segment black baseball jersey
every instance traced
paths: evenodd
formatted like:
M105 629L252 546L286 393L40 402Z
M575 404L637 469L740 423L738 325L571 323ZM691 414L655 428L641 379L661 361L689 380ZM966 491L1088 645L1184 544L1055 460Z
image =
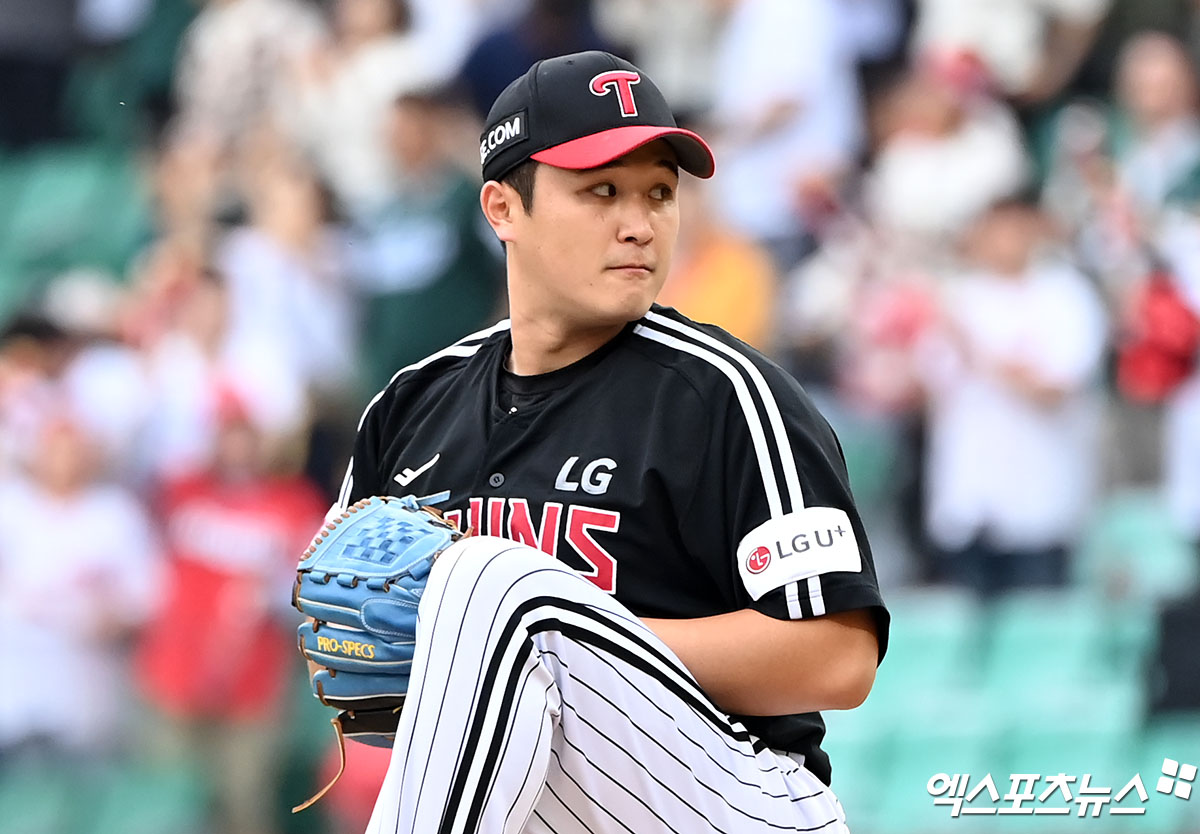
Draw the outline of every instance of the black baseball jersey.
M798 384L769 359L715 326L697 324L672 309L657 306L597 351L572 365L540 376L516 378L504 369L512 343L506 321L399 371L365 410L341 495L342 504L377 494L426 496L449 490L448 515L477 532L521 541L557 557L642 617L693 618L752 608L777 618L799 619L866 607L876 615L881 658L887 643L888 622L865 533L850 492L842 453L833 431ZM771 748L803 754L807 768L828 784L830 765L820 746L825 726L816 713L791 717L735 717Z

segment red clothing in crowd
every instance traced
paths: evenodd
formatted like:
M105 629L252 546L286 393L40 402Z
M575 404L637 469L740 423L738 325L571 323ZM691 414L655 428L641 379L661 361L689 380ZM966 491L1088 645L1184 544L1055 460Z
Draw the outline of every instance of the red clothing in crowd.
M302 479L264 479L230 485L206 474L176 482L167 488L163 505L164 532L169 555L165 598L156 618L146 628L138 659L139 680L148 699L169 714L192 717L251 718L269 712L282 694L291 667L296 664L294 629L299 621L289 605L289 590L298 558L321 523L325 503L315 487Z

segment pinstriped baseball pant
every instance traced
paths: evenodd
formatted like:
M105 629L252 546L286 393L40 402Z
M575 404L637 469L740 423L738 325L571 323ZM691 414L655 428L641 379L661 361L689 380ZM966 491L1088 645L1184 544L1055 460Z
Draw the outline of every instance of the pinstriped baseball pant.
M585 579L538 550L497 538L477 536L450 549L436 562L422 603L409 697L402 714L390 764L367 834L700 834L758 834L813 831L847 834L841 807L832 791L794 760L765 748L712 705L672 652L635 616Z

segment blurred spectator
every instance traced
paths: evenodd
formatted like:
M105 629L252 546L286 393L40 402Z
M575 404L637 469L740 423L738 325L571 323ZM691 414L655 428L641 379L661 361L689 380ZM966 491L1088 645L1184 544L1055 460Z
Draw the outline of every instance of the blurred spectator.
M865 198L870 218L886 230L899 235L911 235L930 243L951 241L988 205L1021 189L1028 175L1028 164L1018 123L1006 106L983 93L980 78L968 65L927 64L909 73L882 103L879 124L881 142L875 161L867 176Z
M95 439L101 464L108 474L132 486L137 476L138 447L150 410L149 387L142 356L121 339L121 319L125 302L123 290L105 273L77 270L55 278L47 289L42 305L47 317L70 336L72 349L59 378L59 387L69 409L89 436Z
M316 47L296 68L292 107L287 108L291 131L312 156L322 177L329 182L342 209L352 215L376 209L396 187L397 172L387 149L387 125L392 101L401 93L446 80L432 75L430 69L436 46L413 32L408 5L400 0L338 0L333 5L333 41Z
M898 58L908 27L907 12L908 0L843 0L843 11L842 15L844 34L860 63L873 64L892 61Z
M224 153L241 138L276 117L280 103L281 87L291 66L315 46L324 31L320 18L313 8L301 0L204 0L204 7L185 33L176 74L179 130L187 141L204 141Z
M247 184L248 223L231 230L219 244L213 259L227 283L229 297L228 342L231 355L245 354L274 362L273 375L320 399L336 400L350 389L354 355L354 310L344 262L344 237L332 220L328 194L313 172L297 155L270 141L244 157L243 181ZM250 409L266 426L282 431L300 427L304 418L304 403L249 402ZM270 413L259 408L270 405Z
M843 29L845 10L837 0L722 0L728 10L720 31L711 69L714 126L720 164L714 179L714 204L731 227L768 247L780 272L789 270L812 248L811 233L836 202L840 183L857 155L862 139L861 108L855 65L857 58Z
M697 321L717 324L744 341L764 351L771 349L773 318L775 308L776 278L771 260L762 249L733 231L717 219L709 204L709 194L697 180L685 179L680 181L678 196L681 214L680 232L671 270L658 299L659 303L674 307Z
M1200 557L1200 355L1196 354L1193 346L1191 373L1166 399L1163 417L1162 462L1166 503L1178 530L1195 542ZM1169 274L1179 301L1191 314L1193 323L1200 322L1200 212L1194 204L1190 212L1176 212L1164 226L1160 239L1161 250L1170 268Z
M169 758L200 761L215 793L218 823L211 830L236 834L268 834L276 829L274 805L264 799L274 794L286 720L287 685L296 661L294 631L299 619L288 603L296 560L321 522L325 504L315 487L303 479L270 475L263 438L236 396L228 395L220 400L219 427L211 466L165 485L159 508L168 554L165 588L154 617L146 627L137 658L138 678L144 697L160 713L152 742Z
M157 238L132 260L129 270L129 301L125 323L127 337L136 344L146 346L153 344L171 327L179 300L204 280L204 270L210 261L219 230L217 219L221 171L220 155L212 144L199 141L184 141L178 135L166 138L151 165Z
M1145 31L1127 41L1118 58L1115 85L1115 113L1106 113L1097 103L1074 101L1059 114L1052 133L1044 201L1071 233L1082 263L1100 278L1113 304L1124 316L1144 276L1154 268L1157 229L1169 198L1195 199L1200 178L1200 114L1194 68L1182 44L1171 35Z
M523 14L532 0L406 0L410 11L413 36L423 43L428 62L425 69L429 78L446 79L456 75L471 49L488 27L499 27Z
M1098 217L1105 209L1104 205L1112 191L1115 176L1109 150L1112 136L1107 110L1101 102L1082 99L1068 103L1058 114L1050 135L1042 195L1042 203L1048 214L1060 224L1084 259L1083 265L1090 269L1102 269L1101 265L1092 263L1088 258L1097 242L1085 239L1089 230L1097 227Z
M59 377L71 354L71 341L67 333L41 315L25 314L9 323L0 334L0 478L8 477L19 467L28 464L39 435L61 404L55 380Z
M1076 269L1046 252L1045 219L1035 207L1009 201L991 208L972 228L965 248L972 269L945 288L941 332L930 336L924 348L929 394L929 434L926 467L928 533L944 553L944 571L949 579L989 596L1014 587L1065 583L1067 553L1090 506L1098 468L1098 401L1092 395L1107 335L1104 311L1089 282Z
M76 757L114 753L121 705L125 700L122 643L149 612L158 589L159 556L150 521L134 497L117 486L96 481L97 449L78 424L61 415L39 434L27 469L0 482L0 524L6 532L0 545L0 624L6 637L5 662L23 672L20 686L9 687L0 701L0 750L22 744L47 747Z
M1144 220L1152 219L1172 189L1182 184L1200 165L1200 117L1198 110L1196 71L1182 45L1176 38L1160 33L1144 33L1128 41L1120 55L1116 85L1117 104L1128 123L1126 141L1117 143L1116 156L1121 187L1132 201L1136 212Z
M652 78L679 118L697 117L710 107L713 90L709 69L718 27L718 0L608 0L595 6L597 26L607 38L632 50L631 60Z
M500 309L503 286L497 247L492 233L480 221L477 183L448 159L446 130L451 109L436 92L404 95L394 104L389 125L390 149L397 163L409 173L409 183L376 212L362 218L353 231L351 253L354 277L362 300L360 353L361 381L368 395L382 388L397 370L488 324Z
M536 61L557 55L593 49L612 50L594 28L591 16L591 0L531 0L526 13L511 22L483 36L466 57L462 67L460 80L475 110L481 117L487 113L493 101L508 84L522 74Z
M76 0L5 0L0 5L0 96L0 150L27 148L63 137L62 105L75 43L76 21Z
M918 11L913 46L918 61L931 54L967 53L978 60L1004 95L1029 104L1045 102L1056 96L1073 77L1092 45L1111 0L917 0Z
M199 281L172 294L172 317L159 338L145 348L151 391L152 411L142 444L145 468L154 478L170 480L200 468L210 459L215 442L220 400L230 392L239 398L274 447L305 420L305 393L295 375L283 372L278 359L279 347L269 344L232 346L229 337L229 297L223 278L208 270Z

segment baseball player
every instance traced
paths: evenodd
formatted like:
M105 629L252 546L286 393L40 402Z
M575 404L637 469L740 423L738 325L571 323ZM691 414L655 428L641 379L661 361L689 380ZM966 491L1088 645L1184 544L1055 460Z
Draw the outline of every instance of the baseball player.
M706 178L715 170L712 152L698 135L678 128L662 95L637 67L604 52L587 52L541 61L498 96L481 137L482 213L505 246L511 318L401 370L365 410L339 502L343 509L368 496L448 494L446 517L479 534L447 549L435 563L420 603L415 653L389 770L372 815L369 832L648 834L846 831L844 814L832 790L819 710L853 708L867 696L886 645L888 620L836 437L801 388L770 360L722 331L652 303L667 274L678 227L676 192L680 171Z

